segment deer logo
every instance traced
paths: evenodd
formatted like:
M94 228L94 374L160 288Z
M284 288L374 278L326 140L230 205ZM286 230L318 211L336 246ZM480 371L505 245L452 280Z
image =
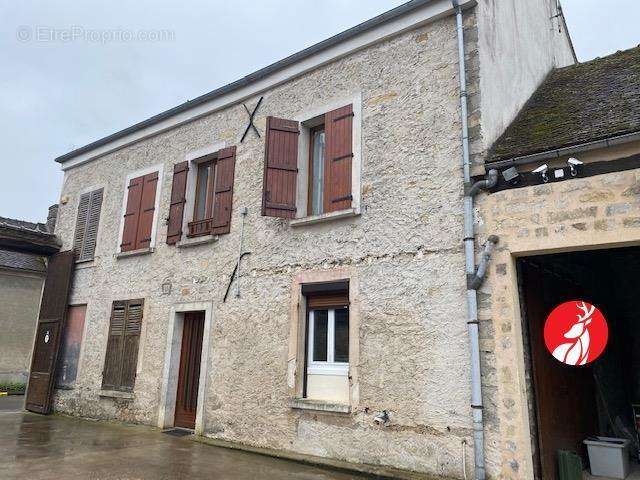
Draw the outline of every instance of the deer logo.
M583 365L587 363L589 352L590 342L590 338L588 326L591 322L591 318L595 310L594 306L587 306L584 301L577 304L576 306L581 313L576 314L578 321L573 325L569 331L564 334L564 337L573 341L571 341L560 345L553 351L552 355L557 359L569 365Z

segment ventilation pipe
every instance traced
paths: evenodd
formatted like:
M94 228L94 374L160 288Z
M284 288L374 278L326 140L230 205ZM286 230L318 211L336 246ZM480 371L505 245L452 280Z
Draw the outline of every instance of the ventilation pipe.
M470 165L468 115L466 71L462 9L458 0L451 0L456 13L459 66L460 97L464 185L464 245L466 264L467 290L467 308L468 316L467 325L470 342L471 364L471 403L473 418L475 480L485 480L484 430L479 339L479 329L477 295L477 291L482 284L485 275L492 250L498 241L498 237L494 236L489 237L478 270L475 264L474 200L474 198L480 191L489 189L496 185L498 180L498 170L490 170L485 179L471 184Z

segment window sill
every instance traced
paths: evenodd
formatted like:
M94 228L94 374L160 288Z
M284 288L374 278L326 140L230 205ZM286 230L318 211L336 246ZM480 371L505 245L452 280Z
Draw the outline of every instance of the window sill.
M187 248L206 244L210 244L218 241L219 236L215 235L207 235L203 236L194 237L190 238L188 237L185 239L180 241L175 245L179 248Z
M359 209L355 208L348 209L317 215L309 216L291 220L290 222L290 226L297 227L315 224L345 218L352 218L360 215Z
M339 413L347 414L351 413L351 406L349 405L334 403L318 400L299 398L295 398L290 400L289 404L291 409L318 411L322 412Z
M151 247L147 247L149 248L146 248L117 253L115 256L117 259L143 255L154 253L155 249Z
M127 392L111 390L101 390L99 394L100 397L111 398L121 399L128 400L133 400L134 396L133 392Z

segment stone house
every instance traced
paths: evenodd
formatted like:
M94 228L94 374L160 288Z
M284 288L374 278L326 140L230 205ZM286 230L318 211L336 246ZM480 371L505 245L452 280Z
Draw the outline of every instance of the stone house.
M580 452L587 466L583 439L597 435L629 440L631 453L639 450L636 428L640 431L640 334L637 304L640 232L640 47L584 63L555 70L544 82L486 156L486 168L499 170L499 179L491 194L481 196L477 205L480 240L494 234L500 238L489 275L481 290L480 320L485 339L482 348L485 361L484 392L490 403L487 407L502 434L499 446L504 479L517 470L519 478L556 479L557 450ZM608 325L608 338L603 355L576 370L555 360L545 348L547 315L560 305L583 300L600 309ZM591 330L589 356L599 339Z
M46 261L47 256L59 248L51 232L55 226L56 205L50 208L48 223L35 223L10 218L0 217L0 302L2 306L0 313L0 384L26 384L30 365L34 331L37 320L40 301L47 266Z
M68 302L77 324L82 324L76 380L53 394L53 409L73 415L190 429L212 440L263 449L456 478L474 470L477 477L518 478L527 467L522 442L503 441L518 434L513 423L499 420L505 396L489 376L484 431L477 397L470 406L477 351L466 330L477 332L477 322L467 322L463 214L466 173L483 174L485 154L552 69L576 62L556 0L472 1L414 0L239 80L58 158L64 172L57 231L65 250L75 250L75 272ZM485 370L498 371L496 356L484 355ZM482 346L494 341L492 327L480 331ZM463 170L463 158L474 163Z

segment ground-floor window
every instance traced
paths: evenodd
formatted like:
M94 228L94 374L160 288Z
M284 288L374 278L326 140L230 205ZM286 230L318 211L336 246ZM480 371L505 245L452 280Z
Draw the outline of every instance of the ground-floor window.
M348 290L328 292L315 292L307 295L307 302L308 312L306 326L306 356L304 392L304 398L349 404L349 307Z

